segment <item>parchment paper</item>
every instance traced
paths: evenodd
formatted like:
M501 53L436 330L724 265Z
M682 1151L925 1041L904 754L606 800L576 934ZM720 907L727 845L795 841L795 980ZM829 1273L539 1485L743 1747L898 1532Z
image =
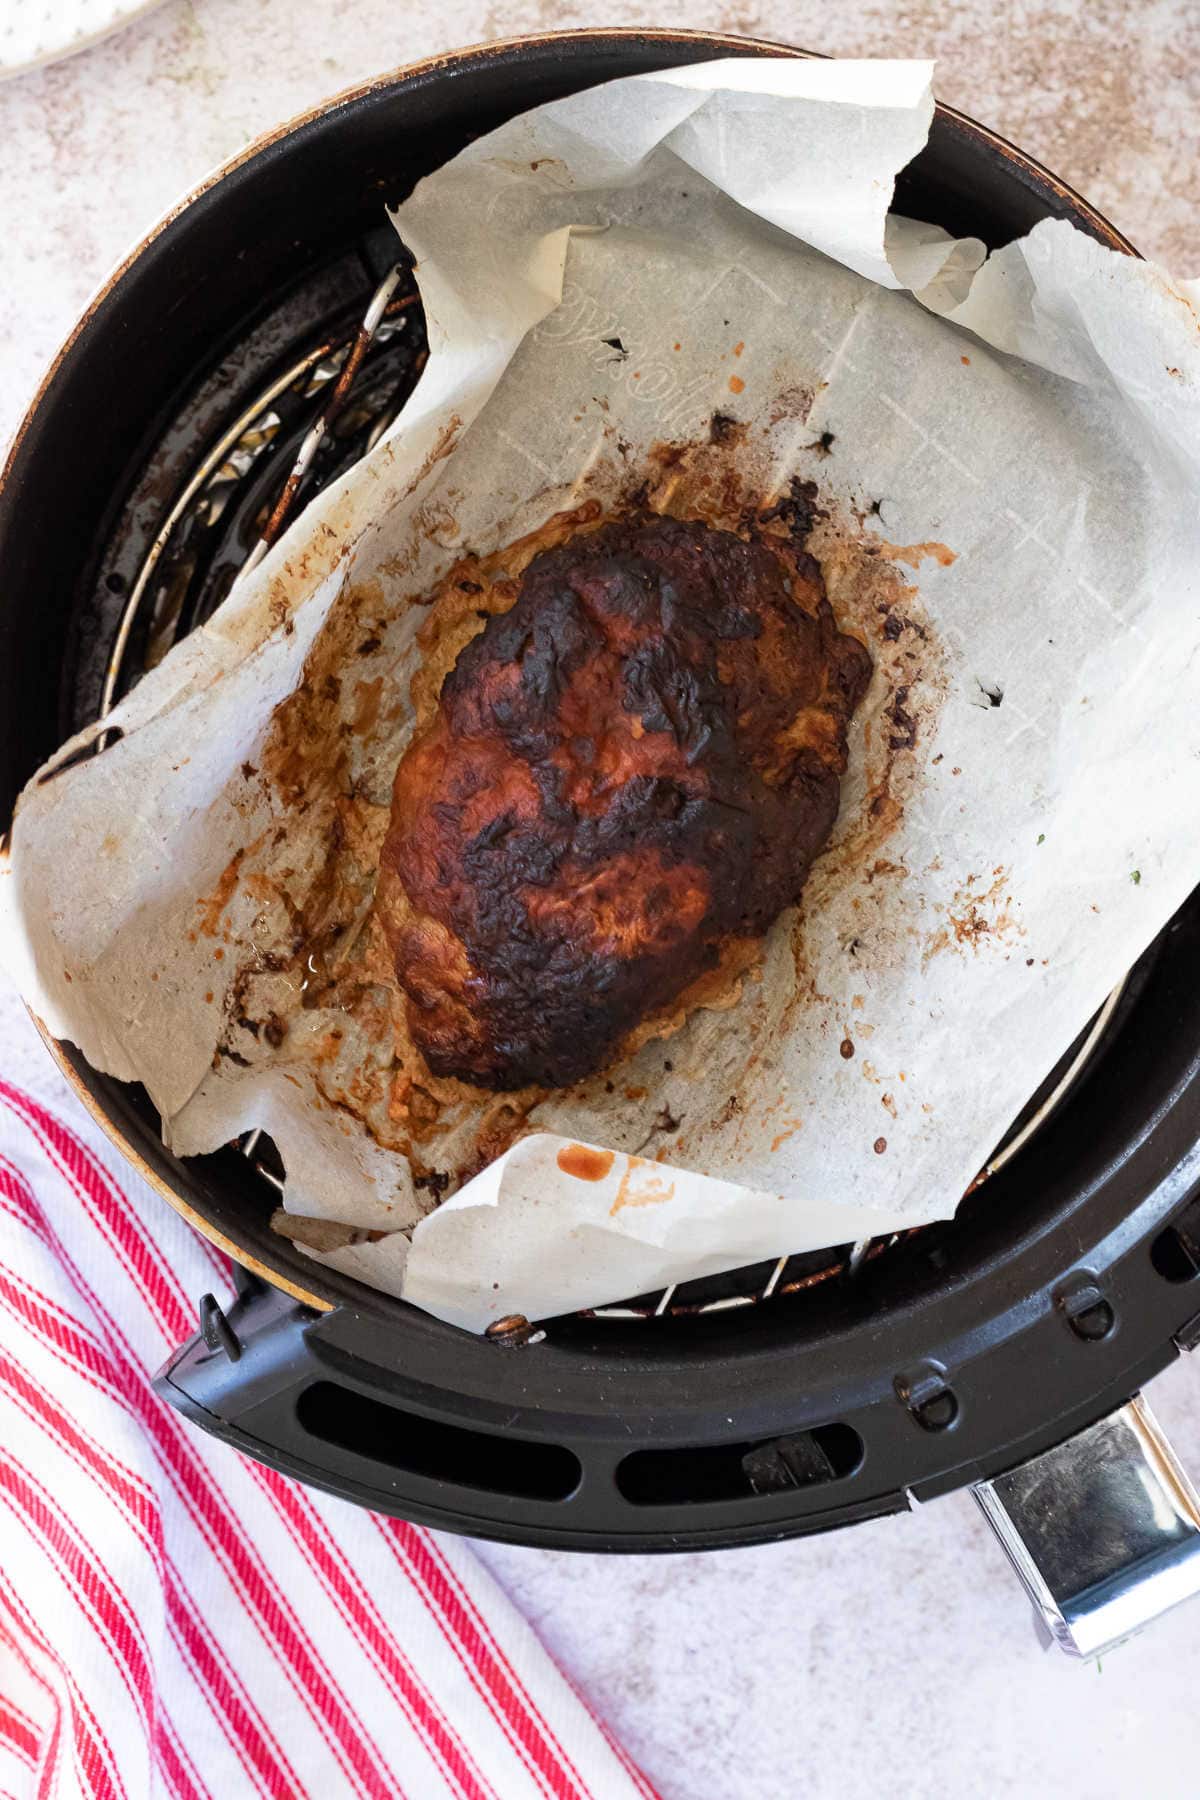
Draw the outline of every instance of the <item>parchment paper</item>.
M730 61L620 82L538 110L489 135L420 186L395 219L416 260L433 352L417 391L387 439L303 516L261 568L116 709L120 740L26 789L1 890L5 952L37 1013L100 1068L147 1085L175 1150L195 1154L259 1125L282 1151L288 1211L382 1235L343 1244L324 1259L474 1330L511 1311L537 1318L759 1259L946 1216L1026 1098L1200 877L1200 507L1200 335L1191 287L1051 222L981 264L983 246L886 215L896 174L924 143L932 108L926 63ZM582 503L617 509L636 487L663 511L744 522L790 496L792 479L816 482L815 549L839 618L869 641L877 673L858 720L836 839L733 1006L701 1012L603 1078L517 1106L471 1094L440 1105L418 1142L371 1007L304 1006L306 975L279 953L298 908L329 883L331 828L365 862L413 716L412 681L430 652L425 601L448 576Z

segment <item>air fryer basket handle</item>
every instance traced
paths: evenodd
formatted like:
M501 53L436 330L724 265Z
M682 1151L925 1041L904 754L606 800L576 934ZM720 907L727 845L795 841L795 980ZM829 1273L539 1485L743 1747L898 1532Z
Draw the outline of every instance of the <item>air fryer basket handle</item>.
M236 1297L225 1309L208 1293L199 1302L199 1330L172 1354L153 1379L156 1393L207 1431L249 1454L305 1478L300 1452L304 1437L293 1425L295 1397L315 1370L305 1328L321 1316L235 1265Z
M1093 1659L1200 1590L1200 1499L1143 1399L1139 1396L1072 1438L1011 1471L973 1487L975 1497L1019 1575L1048 1637L1070 1656Z
M510 1537L518 1526L537 1540L584 1548L610 1548L614 1535L633 1548L658 1544L646 1530L644 1495L618 1491L617 1471L631 1461L626 1441L524 1436L481 1419L444 1420L414 1397L358 1368L346 1331L358 1315L317 1312L239 1268L237 1297L224 1308L210 1295L200 1301L198 1332L172 1355L154 1380L157 1392L204 1430L283 1473L374 1509L474 1534ZM1200 1500L1140 1395L1075 1436L972 1490L1027 1590L1045 1636L1074 1657L1093 1658L1200 1590ZM809 1530L904 1509L904 1490L831 1503L821 1483L806 1487L792 1439L761 1446L791 1479L763 1484L757 1463L735 1523L758 1511L765 1539L780 1535L781 1501L812 1495L800 1528ZM691 1538L699 1547L731 1541L724 1517ZM671 1502L668 1518L686 1533L688 1507ZM496 1346L496 1356L537 1354Z

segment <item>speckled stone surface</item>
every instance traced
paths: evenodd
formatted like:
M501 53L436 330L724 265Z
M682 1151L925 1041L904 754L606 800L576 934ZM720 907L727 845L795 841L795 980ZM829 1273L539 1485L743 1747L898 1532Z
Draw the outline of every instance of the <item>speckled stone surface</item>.
M72 55L159 4L161 0L27 0L0 7L0 78Z
M1081 1794L1092 1800L1191 1800L1200 1787L1196 1687L1200 1664L1200 1601L1090 1669L1039 1651L1024 1600L970 1500L959 1495L899 1518L818 1540L704 1557L605 1559L484 1546L480 1551L669 1800L938 1800ZM612 0L601 21L563 0L408 0L324 0L171 0L158 12L65 63L0 85L0 441L9 435L57 346L102 275L183 189L267 127L365 77L454 44L583 24L703 26L785 40L828 52L936 55L938 96L999 128L1084 192L1143 250L1183 275L1200 275L1200 10L1189 0L1012 0L1006 5L850 0L837 9L803 0L643 6ZM1200 1367L1179 1365L1154 1384L1150 1397L1194 1472L1200 1471ZM11 993L0 988L0 1062L48 1095L58 1079Z

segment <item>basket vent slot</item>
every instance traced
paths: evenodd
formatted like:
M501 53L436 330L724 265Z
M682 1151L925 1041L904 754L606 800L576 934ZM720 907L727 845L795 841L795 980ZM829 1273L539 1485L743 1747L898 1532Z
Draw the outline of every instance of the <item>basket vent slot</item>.
M319 1381L306 1388L297 1405L298 1421L309 1434L334 1447L408 1473L487 1492L553 1501L567 1499L578 1486L583 1472L578 1458L563 1446L469 1429L413 1413L329 1381Z
M832 1423L785 1437L739 1444L658 1448L634 1452L624 1458L616 1472L617 1487L625 1499L635 1506L663 1506L746 1498L839 1481L853 1474L862 1462L863 1444L857 1433L846 1424Z
M1156 1272L1166 1280L1173 1283L1181 1283L1193 1280L1200 1274L1200 1196L1196 1196L1174 1222L1158 1234L1151 1247L1151 1259Z

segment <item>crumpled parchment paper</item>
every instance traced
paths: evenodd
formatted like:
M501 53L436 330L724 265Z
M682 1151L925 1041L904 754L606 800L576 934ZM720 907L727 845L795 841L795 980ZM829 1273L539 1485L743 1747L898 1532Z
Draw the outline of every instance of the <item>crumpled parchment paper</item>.
M1200 877L1200 333L1194 289L1053 221L999 252L887 214L895 176L924 143L932 111L926 63L727 61L618 82L536 110L481 140L420 185L394 222L416 258L432 356L405 413L365 461L312 505L257 572L116 709L120 740L25 790L0 891L4 951L36 1012L102 1069L146 1085L180 1154L203 1152L257 1125L282 1152L287 1210L369 1232L323 1258L476 1331L512 1311L539 1318L751 1261L945 1217L1028 1096ZM732 1006L701 1011L601 1079L518 1103L466 1092L420 1108L393 1071L386 995L332 1008L287 945L318 899L346 948L370 904L330 863L330 830L360 873L368 866L425 663L439 654L433 593L571 507L619 508L636 489L658 509L733 524L787 501L794 481L816 483L815 550L840 621L869 641L877 673L858 719L835 840Z

